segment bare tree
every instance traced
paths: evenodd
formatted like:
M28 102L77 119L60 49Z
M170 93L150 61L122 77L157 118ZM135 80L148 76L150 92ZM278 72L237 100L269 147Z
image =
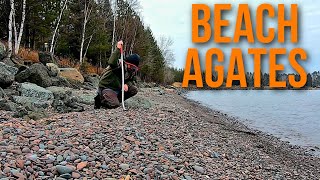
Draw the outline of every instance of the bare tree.
M115 40L116 27L116 23L117 9L117 0L114 0L114 14L113 15L114 17L113 22L114 20L113 25L113 31L112 46L112 54L114 52Z
M57 20L57 22L52 38L50 48L50 54L53 55L54 55L54 49L55 39L60 23L63 13L67 5L68 1L69 0L65 0L59 16Z
M169 37L161 36L158 42L158 45L165 60L166 65L168 66L172 66L173 61L175 60L173 50L171 48L173 44L173 40Z
M23 0L23 6L21 22L19 28L16 27L17 25L15 21L15 10L12 12L14 12L13 15L13 19L14 25L13 23L15 34L15 55L17 55L19 51L20 47L20 45L23 33L25 21L26 13L26 0ZM19 33L18 35L17 29L19 29Z
M80 64L84 63L83 62L84 57L83 53L85 40L86 28L88 21L89 21L92 10L92 6L90 6L90 0L87 4L87 1L85 1L84 16L83 28L82 35L81 47L80 52Z
M15 9L14 4L14 0L10 0L10 5L11 9L10 7L9 23L8 27L9 29L8 45L9 54L8 52L8 55L9 59L12 55L12 50L13 52L12 45L12 33L13 35L12 31L13 23L14 7Z

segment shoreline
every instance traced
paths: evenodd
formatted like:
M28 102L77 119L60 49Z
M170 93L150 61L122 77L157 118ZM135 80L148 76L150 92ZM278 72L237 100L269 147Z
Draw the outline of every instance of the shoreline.
M289 139L283 139L280 137L278 137L275 135L259 129L258 127L251 126L246 124L248 120L249 119L245 119L238 116L231 115L227 112L222 112L224 111L214 109L207 106L195 100L190 99L186 97L186 94L191 91L198 91L196 90L188 90L181 94L181 95L186 101L190 101L190 103L194 103L208 110L208 111L212 111L212 113L218 113L222 116L226 116L227 117L227 121L236 121L249 130L254 131L264 136L272 136L277 139L277 140L285 143L289 143L291 146L300 147L306 154L314 156L320 158L320 147L319 147L315 145L310 145L296 144L292 143ZM198 90L201 91L211 91L209 90ZM266 90L269 91L273 91L271 90ZM293 90L291 91L295 91L297 90ZM304 91L308 91L310 90L306 90ZM228 90L223 90L226 91ZM240 91L242 90L237 90Z
M137 103L127 111L123 112L120 108L113 110L93 110L92 106L87 106L85 112L79 113L55 114L51 117L38 121L10 118L6 112L0 111L1 118L0 155L0 176L14 177L18 176L49 179L56 177L71 177L71 179L79 179L88 178L117 180L128 175L133 179L211 179L301 179L318 179L320 175L320 158L308 155L299 147L282 141L275 137L247 127L242 123L224 114L203 106L180 95L175 90L169 89L159 90L159 88L143 88L136 97ZM62 175L60 167L69 168L70 172ZM152 106L143 106L149 102Z

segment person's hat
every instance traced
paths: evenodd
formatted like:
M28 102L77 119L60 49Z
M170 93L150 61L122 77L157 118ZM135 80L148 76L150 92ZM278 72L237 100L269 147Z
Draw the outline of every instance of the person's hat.
M130 55L125 58L125 62L138 66L139 66L140 56L137 54L134 54Z

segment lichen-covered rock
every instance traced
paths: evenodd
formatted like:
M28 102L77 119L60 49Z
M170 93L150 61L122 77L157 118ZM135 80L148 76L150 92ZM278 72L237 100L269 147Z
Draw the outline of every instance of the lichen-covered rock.
M56 64L52 63L47 63L46 66L48 68L50 76L55 77L59 74L60 71L58 66Z
M78 102L82 104L91 105L95 104L94 103L94 99L96 95L95 93L90 93L92 94L81 94L75 97L79 98L78 99Z
M34 64L27 69L19 73L15 76L16 81L21 82L19 83L28 82L33 83L38 85L42 87L48 87L52 85L52 83L51 78L49 74L49 70L42 64L36 63L38 64Z
M18 71L18 69L14 67L8 65L4 63L0 62L0 87L5 88L9 87L10 86L11 86L14 81L15 75Z
M18 91L20 92L21 96L37 98L38 99L46 101L53 100L54 97L52 92L41 87L36 85L37 84L27 83L23 83L18 86Z
M17 96L13 96L12 99L12 101L25 107L27 110L32 111L39 111L39 109L45 109L49 107L50 106L50 102L48 101L46 101L32 97Z

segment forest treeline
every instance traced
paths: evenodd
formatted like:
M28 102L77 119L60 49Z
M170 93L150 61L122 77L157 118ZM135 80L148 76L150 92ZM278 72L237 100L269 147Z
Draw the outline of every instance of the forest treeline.
M304 87L302 88L319 88L320 86L320 71L315 71L315 72L307 74L307 81ZM277 81L282 81L286 82L286 89L293 89L289 82L289 78L288 77L292 74L283 73L279 73L275 76ZM260 74L261 82L261 87L265 88L269 88L270 76L268 73L262 73ZM254 88L254 73L250 72L246 72L246 77L247 87L250 88ZM235 80L232 84L235 88L240 86L240 81ZM213 72L212 80L217 82L218 77L217 73ZM205 72L202 72L202 76L203 78L202 80L204 85L206 85ZM294 74L295 76L295 80L298 81L300 80L300 76L298 74ZM182 75L178 73L176 75L177 77L183 78L183 73L182 71ZM190 85L191 84L195 85L197 83L194 81L190 81ZM224 85L220 88L225 88L225 82ZM211 89L207 85L206 89ZM226 79L223 81L226 82ZM175 71L178 72L180 71Z
M105 68L108 59L114 49L115 43L119 40L124 40L124 52L128 55L134 53L138 54L142 57L140 76L142 80L160 83L171 83L182 78L182 70L178 70L170 67L175 58L171 49L172 41L169 37L162 37L157 40L154 36L151 29L145 25L140 13L142 10L138 0L31 0L0 0L0 37L2 41L8 42L10 52L9 56L18 56L20 47L38 51L46 51L54 56L62 58L67 58L76 63L81 64L89 63L97 67Z

